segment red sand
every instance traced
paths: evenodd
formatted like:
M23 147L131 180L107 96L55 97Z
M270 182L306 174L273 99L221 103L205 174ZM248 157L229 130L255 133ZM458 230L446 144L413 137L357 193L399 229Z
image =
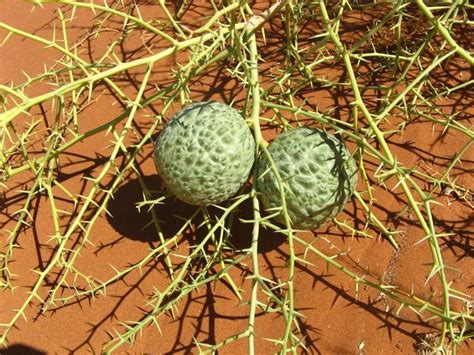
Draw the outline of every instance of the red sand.
M396 304L372 290L360 289L357 297L353 281L314 256L308 256L309 268L298 263L295 282L296 308L305 315L302 327L310 353L337 354L379 354L412 353L421 334L435 333L438 326L424 321L408 310L395 314ZM142 273L135 272L108 287L107 295L72 303L41 314L38 307L29 307L26 313L29 322L19 321L9 337L10 353L25 353L26 347L49 353L100 351L113 329L121 329L118 322L139 319L141 311L154 288L163 289L169 281L161 261L146 265ZM398 189L394 193L378 188L375 192L375 211L380 220L404 233L399 237L402 248L396 253L386 240L354 238L335 227L327 227L304 237L309 240L315 237L314 245L331 255L349 251L348 256L339 256L338 261L361 274L369 273L408 292L413 289L425 298L437 291L434 303L440 304L438 280L425 283L431 257L427 243L415 244L423 235L412 214L403 213L397 218L405 203ZM247 328L249 306L238 300L226 283L218 282L183 299L174 313L158 318L161 331L148 326L132 347L120 348L126 352L165 353L198 352L192 341L214 343ZM83 249L76 265L82 272L103 280L115 275L109 264L122 268L141 259L149 251L149 244L158 245L155 235L149 231L139 232L148 219L147 214L137 214L133 203L142 200L141 191L135 176L130 176L118 189L115 199L109 206L113 219L102 216L96 223L90 238L94 245ZM33 202L33 226L21 234L18 241L22 249L16 249L12 270L16 275L14 294L4 290L0 298L0 324L12 317L11 310L21 305L37 276L30 270L44 268L51 256L53 243L47 241L52 232L51 217L46 197L42 195ZM472 209L453 195L440 195L438 200L442 205L433 208L436 224L441 230L453 232L456 236L441 241L445 263L460 270L447 272L455 287L469 294L474 276L472 242L473 234ZM452 130L441 138L441 129L425 122L409 124L403 135L388 137L393 152L405 166L420 165L441 171L466 141ZM42 73L44 63L50 67L58 57L57 52L34 42L14 36L0 49L0 76L2 84L12 81L17 84L25 80L22 70L31 75ZM83 176L96 176L110 151L108 138L100 134L72 147L62 158L64 187L78 194L90 186ZM50 39L57 5L46 5L31 12L31 6L17 1L0 2L0 21ZM213 99L226 102L236 98L237 104L246 97L242 87L224 71L216 70L194 81L189 88L194 100ZM271 279L285 278L288 272L285 266L289 248L282 238L268 232L262 232L263 250L259 255L261 272ZM80 130L90 129L114 117L123 110L109 93L105 93L80 114ZM30 175L22 174L8 184L0 217L0 239L6 240L6 231L12 226L11 214L25 202L18 190L31 185ZM277 348L266 339L280 338L284 325L280 316L258 313L256 320L256 353L274 353ZM345 93L316 87L312 92L304 93L310 107L315 106L321 111L337 106L341 117L347 117L351 97ZM151 188L161 189L152 160L152 147L149 143L138 158L139 166ZM458 117L467 126L472 125L473 104L472 93L457 101L441 103L444 109L462 113ZM180 203L156 209L171 235L176 231L175 213L188 215L195 210ZM452 172L459 182L472 189L473 150L464 155L463 164ZM268 43L261 54L268 62L261 67L271 71L271 60L278 60L278 29L267 33ZM71 41L87 32L93 18L89 10L80 10L75 24L83 24L70 31ZM160 62L153 74L154 82L163 83L168 79L166 74L179 57ZM365 221L361 211L350 204L338 220L353 220L356 227ZM249 299L250 283L243 269L230 272L242 289L245 301ZM93 58L99 58L115 33L91 41ZM248 245L249 226L241 224L234 228L235 244ZM247 341L242 339L225 347L220 353L247 353ZM466 82L473 72L454 66L444 74ZM137 38L126 49L134 59L147 53ZM153 107L141 111L143 128L148 126L152 118L145 117L161 107ZM120 86L132 96L137 91L126 77ZM189 10L189 19L202 18L202 8L196 6ZM153 5L143 5L143 14L160 14ZM38 95L49 88L39 85L26 94ZM327 77L340 75L338 68L326 68ZM71 203L57 199L58 208L71 209ZM143 73L143 67L133 73L136 86ZM265 130L267 140L275 136L275 130ZM470 353L469 344L464 344L459 353ZM40 117L40 112L34 108L35 117ZM164 45L159 41L153 51ZM51 275L49 282L54 283L56 276ZM242 216L248 217L243 207ZM1 39L6 31L0 31Z

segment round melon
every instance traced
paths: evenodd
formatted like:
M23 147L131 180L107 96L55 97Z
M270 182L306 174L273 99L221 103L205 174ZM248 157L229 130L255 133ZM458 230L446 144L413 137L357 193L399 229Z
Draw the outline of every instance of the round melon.
M284 184L284 193L288 214L293 227L299 229L315 229L338 214L349 200L357 184L357 174L355 162L343 142L321 130L302 127L281 134L269 145L268 150ZM258 162L258 177L257 186L264 207L272 212L276 211L282 206L280 189L276 175L270 167L269 161L262 155ZM279 223L284 223L282 212L275 218Z
M155 161L158 173L164 181L170 191L183 201L193 205L206 205L220 203L232 197L247 180L254 162L255 152L255 145L253 136L246 123L238 111L222 103L210 101L191 104L179 112L165 125L156 142L155 149Z

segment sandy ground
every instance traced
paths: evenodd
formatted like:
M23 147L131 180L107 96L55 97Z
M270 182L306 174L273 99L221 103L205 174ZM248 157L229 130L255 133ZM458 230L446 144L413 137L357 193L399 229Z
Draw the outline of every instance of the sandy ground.
M352 281L313 255L307 257L312 266L298 264L295 282L297 309L304 314L303 328L309 352L327 354L382 354L413 353L423 334L435 333L439 325L430 323L406 309L396 314L396 304L372 290L360 289L357 295ZM146 265L141 274L136 272L108 287L106 296L81 300L41 313L38 307L29 307L26 313L29 322L20 320L9 336L10 348L0 350L2 354L99 352L113 329L120 329L119 321L136 320L154 288L163 289L169 281L161 259ZM439 286L436 280L425 282L430 266L431 254L427 243L415 244L423 235L413 216L402 211L406 203L399 190L391 192L389 183L387 189L379 188L375 191L375 211L383 222L399 231L400 251L395 251L388 242L369 229L373 239L355 237L331 225L302 236L329 254L341 254L338 260L344 265L361 273L371 274L408 292L412 290L426 298L434 294L433 303L440 304ZM243 290L244 301L240 302L225 282L219 282L187 296L175 311L159 318L160 330L148 326L132 347L122 347L123 351L138 353L197 353L193 340L215 343L246 328L250 282L246 278L248 271L243 268L230 273ZM133 173L120 186L108 208L113 217L103 215L96 223L90 238L94 245L83 249L77 263L82 272L103 280L115 274L111 265L121 269L143 258L151 246L159 245L156 236L150 229L140 230L149 220L149 214L137 211L133 204L142 200L142 191ZM12 315L11 310L22 304L36 277L32 270L43 269L52 255L52 244L47 241L52 232L51 219L46 196L38 194L32 205L32 226L20 233L12 269L16 276L14 294L6 291L0 294L0 323L8 321ZM460 271L448 271L449 278L458 289L470 294L474 278L472 209L467 203L448 191L436 199L442 204L433 208L436 227L456 235L441 241L444 262ZM420 120L408 125L403 135L388 136L394 155L407 166L419 165L440 172L467 141L453 130L443 136L440 128ZM42 73L44 64L50 67L58 57L53 48L46 49L40 44L13 36L0 50L0 83L21 83L25 78L23 71L31 75ZM62 156L63 172L61 181L71 192L80 193L88 188L87 176L96 176L110 151L108 138L100 134L72 147ZM20 1L2 1L0 5L0 20L25 31L50 38L58 5L48 5L31 13L31 6ZM189 88L193 101L212 99L238 105L245 97L244 89L220 67L193 81ZM280 236L264 231L261 236L260 267L265 276L275 279L287 276L288 246ZM348 118L350 94L342 90L315 88L302 94L309 106L324 112L337 107L332 113L344 120ZM9 183L1 202L0 237L3 246L7 231L12 225L12 213L24 203L24 195L18 192L31 184L31 175L22 174ZM122 109L109 92L105 91L80 114L81 130L90 129L120 114ZM275 315L258 313L256 320L256 351L260 354L273 353L276 349L268 339L281 337L284 325L282 319ZM166 206L157 206L157 213L165 223L165 234L173 235L179 225L176 215L189 216L195 209L170 199ZM461 113L458 117L467 127L473 124L473 97L466 92L451 102L439 102L441 108ZM277 21L268 27L267 44L260 53L267 62L262 67L262 74L272 70L272 61L278 61L279 28ZM160 190L162 186L153 164L152 145L147 144L138 158L139 166L150 188ZM463 164L452 172L460 184L472 188L473 150L464 155ZM82 56L99 57L116 33L112 32L84 45ZM473 72L453 61L452 68L439 72L439 80L469 80ZM77 12L78 19L70 33L71 39L84 35L90 28L92 14L87 9ZM358 205L352 202L338 218L361 228L365 220ZM167 74L180 56L162 61L153 71L153 80L163 85L169 81ZM121 77L120 84L127 93L135 94L144 70L137 70ZM249 246L250 226L237 221L233 231L233 242L239 247ZM129 40L123 51L124 58L136 58L146 54L140 39ZM152 106L140 111L142 128L147 128L160 106ZM228 345L220 354L247 353L246 340ZM195 5L184 19L202 19L207 9ZM143 16L163 16L154 6L144 4ZM341 75L340 67L319 69L329 78ZM37 84L27 95L38 95L48 88ZM70 201L57 199L58 207L71 208ZM249 205L243 205L239 217L249 217ZM264 134L270 141L275 135L275 129L265 129ZM318 31L318 24L308 24L305 32ZM200 232L187 231L190 244ZM459 353L471 353L470 344L464 344ZM365 99L375 101L376 93L365 92ZM361 66L361 75L369 75L371 69ZM166 44L158 41L152 50L157 51ZM42 112L34 107L33 116L42 118ZM58 277L53 273L47 282L53 284ZM46 106L42 109L47 118L51 108ZM397 125L399 118L393 117L389 124ZM62 222L66 226L71 221L66 218Z

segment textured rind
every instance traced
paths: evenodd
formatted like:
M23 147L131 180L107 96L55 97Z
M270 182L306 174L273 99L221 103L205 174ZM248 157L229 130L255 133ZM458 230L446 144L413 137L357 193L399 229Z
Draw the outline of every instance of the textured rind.
M268 150L283 181L288 189L285 189L285 199L289 216L293 227L299 229L316 229L329 219L334 217L342 210L354 191L357 183L357 169L354 161L344 144L335 137L321 130L302 127L281 134L269 145ZM263 204L266 209L277 208L281 207L280 188L275 174L270 168L270 164L262 154L258 162L258 175L257 188L260 193ZM284 223L283 215L279 214L276 218L279 223Z
M212 101L190 104L175 115L164 127L156 142L155 149L155 161L158 172L170 190L180 199L187 203L195 205L204 205L220 203L233 196L248 178L249 174L254 162L255 152L255 145L253 135L238 111L224 104Z

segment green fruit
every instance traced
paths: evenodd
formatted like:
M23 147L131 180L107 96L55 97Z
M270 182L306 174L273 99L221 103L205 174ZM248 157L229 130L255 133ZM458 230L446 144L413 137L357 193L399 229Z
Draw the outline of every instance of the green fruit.
M184 202L195 205L204 205L220 203L233 196L246 181L254 162L255 150L254 139L250 130L238 111L224 104L212 101L191 104L176 114L164 127L156 142L155 151L155 161L158 173L167 185L168 189Z
M292 226L298 229L316 229L329 219L334 217L342 210L354 191L357 183L356 164L344 144L335 137L321 130L301 127L281 134L269 145L268 150L285 186L285 199L288 213ZM276 175L271 169L268 160L262 155L258 162L258 176L257 187L261 195L261 199L265 208L270 209L278 208L282 206L279 186ZM285 223L281 212L276 218L278 222Z

